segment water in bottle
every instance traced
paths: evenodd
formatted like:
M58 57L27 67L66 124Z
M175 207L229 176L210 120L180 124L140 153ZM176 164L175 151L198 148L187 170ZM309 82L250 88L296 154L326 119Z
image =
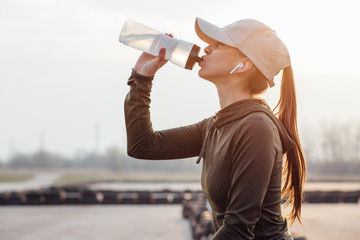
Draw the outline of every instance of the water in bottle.
M132 20L125 21L125 23L120 34L119 41L124 44L152 55L157 56L161 48L166 48L166 54L165 58L171 62L177 65L190 70L192 69L195 63L200 61L202 59L198 56L200 49L200 47L194 44L181 40L172 38L162 33L157 31L137 22Z

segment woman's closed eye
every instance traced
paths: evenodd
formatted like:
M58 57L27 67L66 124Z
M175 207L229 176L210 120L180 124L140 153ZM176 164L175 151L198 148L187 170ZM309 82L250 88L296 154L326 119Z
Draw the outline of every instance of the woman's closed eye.
M227 46L227 45L220 42L215 42L213 43L212 43L205 48L204 51L207 54L211 54L211 53L213 50Z
M215 44L215 48L219 48L224 46L226 45L220 42L216 42Z

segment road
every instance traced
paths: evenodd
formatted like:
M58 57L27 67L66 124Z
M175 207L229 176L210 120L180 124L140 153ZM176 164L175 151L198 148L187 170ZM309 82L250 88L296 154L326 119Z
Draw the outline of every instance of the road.
M26 206L0 207L0 231L2 240L77 240L81 239L94 240L117 240L121 239L132 240L191 240L190 226L188 221L182 218L182 205L94 205L90 206L80 205L76 206L72 205L62 206L57 206Z
M345 239L358 240L360 239L360 204L342 204L304 204L302 208L302 221L305 226L301 226L297 221L293 226L289 227L291 232L299 232L304 234L308 240L341 240ZM284 214L287 214L289 209L285 209Z

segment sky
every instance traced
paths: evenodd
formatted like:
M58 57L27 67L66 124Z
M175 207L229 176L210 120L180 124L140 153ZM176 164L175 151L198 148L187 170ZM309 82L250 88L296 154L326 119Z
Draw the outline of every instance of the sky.
M16 152L31 153L41 149L69 156L88 151L104 152L109 147L118 147L125 152L126 138L123 109L124 98L129 89L126 83L140 52L119 43L118 39L122 26L127 19L133 19L161 32L171 33L177 38L195 43L203 49L207 45L196 36L194 28L195 18L200 17L221 27L240 19L251 18L261 21L274 29L289 49L297 88L299 127L301 135L311 136L316 128L335 122L360 122L358 94L360 87L360 46L360 32L357 26L360 20L356 1L345 0L341 1L245 1L239 0L221 1L178 1L154 0L150 1L86 0L71 1L27 0L0 0L0 161L5 161ZM198 77L198 65L192 71L167 63L156 75L153 86L151 112L154 130L159 130L194 123L212 115L220 109L216 89L212 84ZM280 73L275 79L276 86L265 93L263 97L273 108L279 99Z

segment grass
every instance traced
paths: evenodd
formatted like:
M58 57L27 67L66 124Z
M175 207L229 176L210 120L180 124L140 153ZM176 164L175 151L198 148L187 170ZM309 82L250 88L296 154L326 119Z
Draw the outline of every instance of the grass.
M0 183L13 183L24 182L29 180L35 176L34 174L1 174L0 177Z

